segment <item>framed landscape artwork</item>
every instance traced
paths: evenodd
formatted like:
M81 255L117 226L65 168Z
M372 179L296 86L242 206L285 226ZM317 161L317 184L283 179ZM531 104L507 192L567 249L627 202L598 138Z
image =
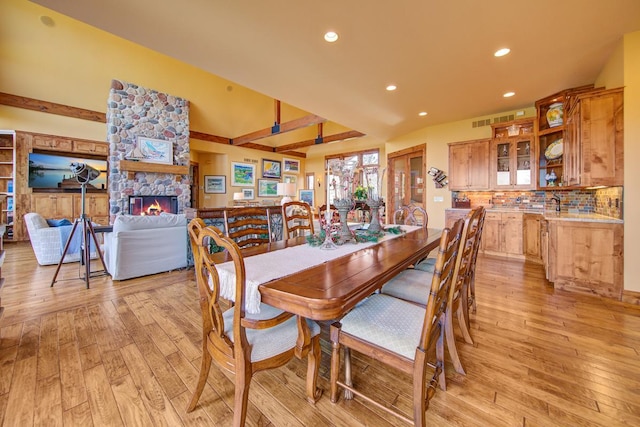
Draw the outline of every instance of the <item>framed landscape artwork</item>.
M251 200L255 198L254 191L253 187L249 189L247 188L244 189L242 189L243 197L244 200Z
M232 177L231 186L246 186L255 187L255 165L246 163L232 162L231 165L231 179Z
M299 201L309 204L309 206L314 207L315 205L314 190L302 189L300 190L299 191Z
M284 172L296 172L296 173L300 171L300 162L299 160L283 158L284 166Z
M297 176L295 175L290 175L284 174L283 177L283 182L286 183L297 183Z
M138 136L133 150L127 157L127 159L134 159L144 162L166 164L173 165L173 145L172 141L161 140Z
M262 178L270 178L281 179L281 162L279 161L264 159L262 159Z
M222 175L208 175L210 176L205 175L204 178L205 183L204 184L204 193L222 194L226 193L226 176Z
M260 179L258 181L258 197L277 197L277 187L278 181L274 180Z

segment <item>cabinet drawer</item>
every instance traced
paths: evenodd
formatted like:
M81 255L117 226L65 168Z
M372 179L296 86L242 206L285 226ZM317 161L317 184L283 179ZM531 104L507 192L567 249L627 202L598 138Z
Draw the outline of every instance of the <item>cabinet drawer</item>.
M74 151L77 152L87 153L107 156L108 154L109 148L107 144L102 144L90 142L82 141L74 141L73 145L74 147Z
M32 142L32 147L35 148L51 149L55 150L72 152L72 141L68 140L51 137L39 136L34 136Z

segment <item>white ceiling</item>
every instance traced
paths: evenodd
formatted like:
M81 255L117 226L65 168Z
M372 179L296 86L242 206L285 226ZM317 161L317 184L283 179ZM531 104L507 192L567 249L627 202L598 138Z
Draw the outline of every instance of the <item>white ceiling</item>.
M640 30L640 0L402 0L398 1L344 0L309 1L305 0L111 0L107 1L31 0L36 3L208 71L214 74L347 127L384 140L436 124L486 115L532 106L535 100L567 88L593 83L624 33ZM327 30L336 30L341 38L334 44L327 44L322 37ZM512 54L502 58L494 58L493 51L508 46ZM384 89L391 82L399 87L394 93ZM507 91L517 92L511 99L501 97ZM428 111L427 117L418 117L419 111Z

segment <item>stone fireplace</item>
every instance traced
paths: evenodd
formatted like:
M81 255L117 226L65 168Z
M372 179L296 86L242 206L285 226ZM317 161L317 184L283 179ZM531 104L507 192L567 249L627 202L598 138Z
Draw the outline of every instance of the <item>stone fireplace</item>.
M109 189L111 224L117 214L127 214L138 215L130 209L138 208L137 201L139 197L150 198L152 203L161 196L168 197L171 201L167 211L178 213L184 212L184 208L190 206L190 183L188 174L176 173L171 168L175 166L188 166L190 161L189 136L189 104L188 100L119 80L113 79L111 86L107 111L108 140L110 145L108 185ZM139 137L142 137L171 142L173 162L164 169L157 164L151 169L142 167L144 160L140 161L140 170L130 166L125 171L120 163L129 159ZM130 204L135 199L134 205Z
M161 196L129 196L129 214L139 216L150 216L159 215L162 213L171 213L175 214L178 213L178 200L177 196Z

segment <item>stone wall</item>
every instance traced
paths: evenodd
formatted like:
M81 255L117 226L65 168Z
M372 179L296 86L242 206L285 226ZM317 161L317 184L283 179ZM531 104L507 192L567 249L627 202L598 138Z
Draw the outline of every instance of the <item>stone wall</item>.
M173 165L189 165L190 160L189 141L189 100L162 93L119 80L112 80L107 109L107 123L108 141L110 145L108 183L111 217L128 212L128 195L178 195L178 210L182 213L185 207L190 207L190 183L188 175L182 176L182 180L177 180L173 173L154 173L136 172L133 179L128 179L127 171L120 171L120 160L131 158L138 136L171 141L173 146Z

